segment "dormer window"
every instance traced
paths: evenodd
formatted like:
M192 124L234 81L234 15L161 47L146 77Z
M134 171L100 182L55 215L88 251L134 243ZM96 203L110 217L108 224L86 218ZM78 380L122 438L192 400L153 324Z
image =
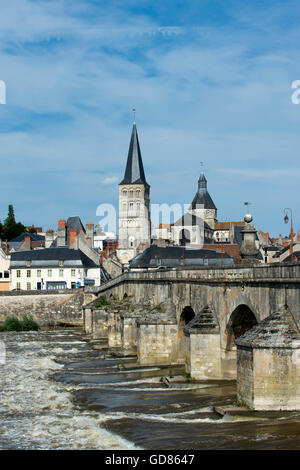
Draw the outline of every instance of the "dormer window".
M64 264L64 260L59 260L59 266L63 266Z
M26 262L26 266L29 266L27 267L31 266L31 260L27 260Z

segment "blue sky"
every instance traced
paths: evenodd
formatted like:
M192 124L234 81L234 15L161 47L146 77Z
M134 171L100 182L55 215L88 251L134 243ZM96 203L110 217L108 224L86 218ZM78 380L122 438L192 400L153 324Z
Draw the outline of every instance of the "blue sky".
M292 103L292 82L300 78L299 27L300 3L295 1L257 1L244 2L233 0L126 0L75 0L11 0L1 4L0 31L0 79L5 81L7 89L6 104L0 106L0 182L1 186L0 219L6 218L8 204L13 204L17 220L27 225L33 223L46 229L57 227L57 219L79 215L83 221L99 221L95 211L100 203L112 203L117 205L118 185L124 174L132 124L132 107L137 109L137 125L147 180L151 186L151 203L188 203L194 198L202 160L208 182L208 189L218 209L218 220L240 220L244 214L243 202L250 201L255 227L274 235L289 233L283 221L283 208L292 207L295 229L300 229L298 182L300 174L298 151L300 142L300 106Z

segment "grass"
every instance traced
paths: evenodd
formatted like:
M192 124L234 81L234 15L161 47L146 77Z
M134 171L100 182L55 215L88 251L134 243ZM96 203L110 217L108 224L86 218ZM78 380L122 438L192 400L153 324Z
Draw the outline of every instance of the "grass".
M19 320L18 317L14 316L10 316L6 317L4 324L5 325L1 325L0 331L30 331L35 330L36 332L39 328L39 324L35 321L31 315L25 315L27 314L23 315L22 320Z
M244 403L237 400L233 402L232 406L236 407L245 408L249 410L251 410L251 408L247 405Z
M97 298L94 303L94 305L96 308L101 307L107 306L111 304L110 303L108 299L107 300L106 296L102 296L98 298Z
M191 377L192 376L188 373L185 373L184 376L185 378L188 383L192 383L195 382L195 379Z

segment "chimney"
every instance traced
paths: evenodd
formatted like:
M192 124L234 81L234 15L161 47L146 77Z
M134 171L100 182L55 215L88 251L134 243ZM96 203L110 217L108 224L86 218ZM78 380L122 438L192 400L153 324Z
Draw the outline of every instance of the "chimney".
M57 241L57 247L61 247L66 246L66 222L64 219L60 219L58 222Z
M93 248L94 244L94 224L93 222L90 222L86 223L86 242L89 248Z
M267 231L265 234L265 239L266 243L269 243L269 234Z
M69 234L69 248L79 249L78 248L78 242L77 231L74 229L70 229Z
M29 236L25 236L23 241L19 249L21 251L30 250L31 248L31 237Z
M49 248L54 240L55 234L56 233L52 230L50 229L48 230L47 231L45 237L45 248Z

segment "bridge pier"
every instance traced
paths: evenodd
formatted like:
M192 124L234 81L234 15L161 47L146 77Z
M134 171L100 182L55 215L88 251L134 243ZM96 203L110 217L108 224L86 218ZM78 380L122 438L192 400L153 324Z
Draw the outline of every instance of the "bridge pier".
M177 362L177 341L178 331L176 323L172 323L168 321L164 321L162 322L154 319L150 320L141 320L137 319L137 326L138 330L137 337L137 350L138 362L145 365L156 364L169 364Z
M238 350L237 373L237 400L255 410L285 410L289 411L300 410L300 333L292 313L287 307L283 307L246 333L236 340Z
M185 368L187 373L193 378L197 380L216 379L223 379L221 360L220 337L220 330L216 319L210 307L207 306L190 321L184 329L186 344L186 353Z

